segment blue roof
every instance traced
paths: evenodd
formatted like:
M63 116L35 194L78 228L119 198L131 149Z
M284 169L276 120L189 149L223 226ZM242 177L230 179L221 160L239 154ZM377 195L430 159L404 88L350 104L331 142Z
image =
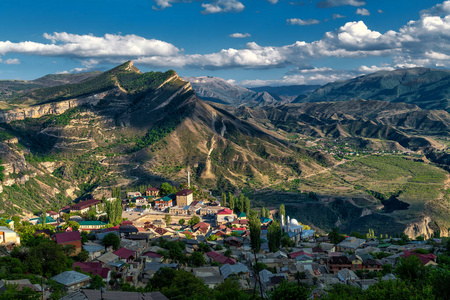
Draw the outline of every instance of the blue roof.
M191 207L190 206L186 206L182 209L187 210Z
M246 217L246 213L244 212L240 212L237 217L239 218Z
M273 221L272 220L272 219L264 217L261 217L260 220L261 223L265 223Z
M74 271L66 271L64 272L59 274L51 278L53 280L66 286L69 286L86 281L91 279L90 276Z
M301 235L302 238L306 237L310 237L313 236L315 231L313 230L304 230Z

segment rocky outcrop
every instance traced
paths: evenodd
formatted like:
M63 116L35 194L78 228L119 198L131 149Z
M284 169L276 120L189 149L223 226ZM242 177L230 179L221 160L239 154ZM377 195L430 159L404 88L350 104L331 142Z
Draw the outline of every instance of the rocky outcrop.
M432 221L430 217L425 217L420 220L420 221L409 224L403 232L411 238L415 238L419 236L423 236L426 240L427 239L431 238L434 232L434 231L431 227L430 229L430 224Z
M104 92L81 98L72 99L56 102L22 108L14 109L0 112L0 123L8 123L12 121L18 120L22 120L26 118L39 118L45 115L53 114L54 115L62 114L67 110L71 108L83 105L97 105L99 101L103 99L109 92Z

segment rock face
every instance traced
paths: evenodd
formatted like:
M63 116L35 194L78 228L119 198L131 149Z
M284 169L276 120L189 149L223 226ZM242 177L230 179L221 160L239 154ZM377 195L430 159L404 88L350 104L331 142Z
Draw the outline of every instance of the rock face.
M77 99L73 99L45 104L33 106L25 108L15 109L0 112L0 123L8 123L12 121L20 120L24 120L26 118L39 118L45 115L51 114L56 115L64 113L68 109L82 105L97 105L99 101L103 99L107 94L107 92L105 92L86 97Z
M409 224L405 230L403 232L411 238L415 238L419 236L423 236L426 240L427 239L431 238L434 232L434 230L430 228L430 224L432 221L430 217L424 217L424 218L417 222Z

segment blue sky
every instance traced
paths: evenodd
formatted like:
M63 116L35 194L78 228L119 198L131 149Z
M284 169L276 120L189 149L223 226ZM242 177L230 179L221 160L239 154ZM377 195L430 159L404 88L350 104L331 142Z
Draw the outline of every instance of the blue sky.
M299 84L323 84L330 81L341 80L376 71L419 66L447 69L450 65L450 1L412 0L318 0L310 1L288 0L210 0L206 1L184 0L116 0L42 1L6 0L0 2L0 79L34 79L50 73L81 72L107 69L131 59L142 71L175 69L181 76L217 76L244 86Z

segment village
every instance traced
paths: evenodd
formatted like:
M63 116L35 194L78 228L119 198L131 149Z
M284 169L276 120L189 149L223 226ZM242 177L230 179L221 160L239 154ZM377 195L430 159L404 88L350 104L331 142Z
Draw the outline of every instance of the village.
M194 199L193 190L186 189L161 197L159 188L147 188L144 194L128 191L126 199L108 198L105 203L96 199L85 200L63 208L59 211L46 211L28 220L32 229L32 235L47 238L58 245L73 248L69 255L75 258L84 257L81 261L74 261L71 269L55 275L50 279L63 286L65 296L61 299L98 299L100 291L89 288L94 278L99 276L103 282L102 292L118 298L123 293L139 294L148 299L169 299L159 292L147 293L120 291L119 284L128 284L136 288L143 288L165 268L189 272L212 288L231 278L237 281L241 290L250 293L255 290L266 296L284 282L292 282L311 286L311 297L317 298L326 294L327 288L336 284L356 286L364 290L380 281L396 279L392 272L401 258L417 257L424 266L436 266L437 254L445 251L441 239L410 241L407 237L397 238L377 238L373 236L345 236L335 232L323 236L294 219L281 215L278 209L264 209L258 217L260 229L260 249L253 251L248 215L256 213L237 200L233 210L228 201L202 201ZM21 236L15 231L14 220L6 219L7 226L0 227L0 242L3 247L3 257L21 244ZM0 280L0 292L9 284L31 287L46 299L51 298L51 290L26 280ZM90 212L102 216L109 207L108 215L110 220L113 203L119 203L121 216L117 225L98 220L85 220ZM273 229L280 230L274 241Z

